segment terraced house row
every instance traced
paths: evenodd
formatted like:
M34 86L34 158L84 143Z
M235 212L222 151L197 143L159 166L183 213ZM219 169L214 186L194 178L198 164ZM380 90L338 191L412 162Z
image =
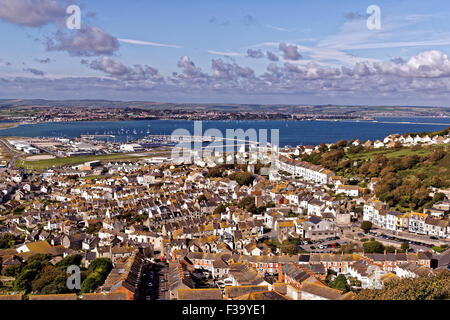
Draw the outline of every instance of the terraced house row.
M444 238L450 238L450 226L447 220L437 218L432 214L416 212L401 213L396 211L390 210L388 205L374 198L365 203L363 211L363 220L372 222L376 226L380 228L392 231L404 231L418 234Z
M324 185L329 184L332 182L331 178L336 175L332 171L321 166L315 165L302 161L295 160L284 156L279 156L275 163L277 169L285 171L295 176L302 177L304 180L311 181Z

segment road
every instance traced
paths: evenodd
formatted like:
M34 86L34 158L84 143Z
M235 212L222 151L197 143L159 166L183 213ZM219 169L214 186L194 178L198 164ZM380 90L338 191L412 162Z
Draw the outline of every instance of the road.
M144 269L144 275L142 279L142 286L141 299L146 300L169 300L168 281L168 265L164 263L160 262L154 263L148 261Z
M21 155L13 151L8 144L6 144L1 138L0 141L0 145L11 155L11 159L8 164L8 168L14 168L14 165Z

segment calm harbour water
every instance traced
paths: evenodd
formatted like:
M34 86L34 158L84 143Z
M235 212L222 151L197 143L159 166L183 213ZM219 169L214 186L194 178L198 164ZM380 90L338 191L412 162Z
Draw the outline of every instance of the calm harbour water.
M235 120L223 121L202 121L203 132L212 128L219 129L226 137L226 129L257 129L267 129L270 141L270 129L279 129L280 145L316 145L323 142L332 143L342 139L350 140L357 139L364 141L368 139L373 140L380 139L390 134L397 133L402 134L406 132L437 131L450 127L450 119L446 118L378 118L378 122L364 121L269 121L248 120L240 121ZM138 140L149 134L156 135L170 135L174 130L182 128L188 130L194 135L194 121L180 120L137 120L139 121L84 122L43 123L30 125L24 125L14 128L0 130L0 136L54 137L78 137L84 134L101 134L116 135L116 141Z

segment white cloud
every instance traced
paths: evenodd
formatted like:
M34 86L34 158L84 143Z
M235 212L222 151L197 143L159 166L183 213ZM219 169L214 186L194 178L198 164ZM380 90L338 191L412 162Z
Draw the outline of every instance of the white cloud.
M208 53L216 55L227 56L245 56L244 54L237 52L225 51L227 52L211 50L207 50Z
M117 40L124 43L140 45L153 46L161 47L178 48L183 48L180 46L176 45L166 44L154 42L145 41L130 39L124 39L120 38Z

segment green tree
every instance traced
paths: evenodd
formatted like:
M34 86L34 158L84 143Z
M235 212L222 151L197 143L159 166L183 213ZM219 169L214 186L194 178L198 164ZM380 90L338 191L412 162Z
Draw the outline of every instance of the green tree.
M81 293L89 293L94 291L95 289L103 284L111 270L113 266L111 260L107 258L98 258L93 260L89 266L87 272L87 277L83 281L81 285Z
M250 185L253 182L254 178L253 174L249 172L236 172L238 173L234 173L228 176L231 180L235 180L240 186L246 185Z
M17 276L21 273L22 267L21 263L7 268L3 268L2 270L2 274L3 274L6 276L16 277Z
M32 291L43 294L51 294L49 293L55 294L62 293L66 292L67 287L65 281L62 289L58 286L54 285L62 278L66 281L68 277L65 269L61 268L53 268L41 273L38 278L31 282L31 287ZM60 291L55 289L60 288Z
M81 287L81 293L91 293L98 287L103 284L102 275L99 271L94 271L82 282Z
M395 253L396 249L397 248L391 245L389 246L385 246L385 251L388 253Z
M409 249L409 243L405 241L406 242L402 242L401 246L401 250L406 251Z
M329 285L332 289L333 288L340 290L344 292L348 292L350 289L349 285L346 278L343 274L339 274Z
M24 291L29 292L31 289L31 282L37 278L39 274L38 271L32 269L30 270L23 270L14 281L14 289L17 291Z
M88 274L100 268L102 268L106 274L109 274L113 267L111 260L107 258L95 258L90 264L88 268Z
M62 260L55 264L55 267L59 268L59 267L63 268L67 268L69 266L73 265L80 266L81 262L83 258L82 255L78 254L74 254L76 255L71 255L64 258Z
M6 249L13 248L15 244L15 238L13 234L7 233L0 233L0 249Z
M247 210L253 206L255 206L255 198L251 196L247 196L243 198L238 202L237 206L242 209L246 209Z
M363 221L361 225L361 229L366 233L372 228L372 222L368 221Z
M373 240L366 242L363 244L363 248L365 253L383 253L385 249L385 248L382 243L381 243L377 241L371 241Z
M218 205L214 210L213 214L221 214L226 212L226 210L227 206L221 203L221 204Z
M102 223L100 222L96 222L98 223L90 224L86 230L86 233L90 234L94 234L98 232L102 227Z

